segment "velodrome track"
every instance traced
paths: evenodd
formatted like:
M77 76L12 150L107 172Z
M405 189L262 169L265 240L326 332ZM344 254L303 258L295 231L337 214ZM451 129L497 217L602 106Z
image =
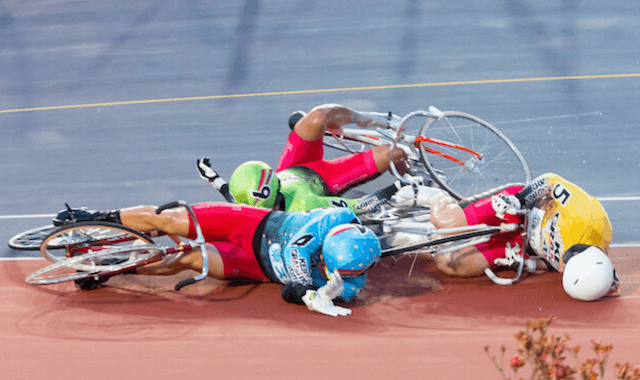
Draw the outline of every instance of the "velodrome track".
M404 114L433 105L441 109L466 111L493 123L517 144L536 175L553 170L600 198L614 225L612 258L622 280L622 298L589 304L573 301L563 293L557 275L530 277L513 287L492 286L488 279L454 280L441 276L427 259L419 258L409 278L410 257L391 263L388 258L373 270L367 288L348 318L329 318L283 302L276 285L230 286L212 280L175 294L171 289L177 279L119 278L97 292L82 293L68 285L29 287L23 277L44 264L36 255L0 247L0 328L3 378L174 378L178 376L249 378L500 378L482 349L488 344L495 350L504 343L512 354L516 345L512 337L530 318L555 316L552 334L569 333L586 360L591 339L613 344L609 377L615 362L640 364L638 284L639 225L635 216L640 209L640 113L638 105L640 22L635 1L620 1L613 5L574 1L393 2L371 1L365 3L260 1L202 2L141 0L134 2L0 1L0 18L0 190L0 237L4 242L17 233L46 223L65 204L102 209L184 200L194 202L223 199L196 176L195 158L210 156L220 174L227 178L238 164L254 158L275 164L287 135L286 121L290 112L333 101L359 109Z

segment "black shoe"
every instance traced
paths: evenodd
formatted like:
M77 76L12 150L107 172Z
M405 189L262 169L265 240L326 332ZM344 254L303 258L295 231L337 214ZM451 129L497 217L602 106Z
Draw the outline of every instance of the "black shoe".
M102 286L111 276L104 276L99 278L91 277L74 280L76 286L82 290L93 290L98 288ZM101 261L98 265L116 265L127 261L127 258L119 257L110 257L112 258L107 258ZM132 268L120 274L136 274L136 268Z
M77 288L79 288L84 291L94 290L100 287L104 282L108 281L109 277L101 277L96 279L92 277L77 279L74 281Z
M290 116L288 124L291 130L293 130L297 122L306 115L306 113L302 111L296 111Z
M120 216L118 210L104 212L89 210L86 207L75 209L70 208L66 203L67 210L61 210L56 217L52 219L54 226L62 226L70 223L86 221L106 221L121 224Z

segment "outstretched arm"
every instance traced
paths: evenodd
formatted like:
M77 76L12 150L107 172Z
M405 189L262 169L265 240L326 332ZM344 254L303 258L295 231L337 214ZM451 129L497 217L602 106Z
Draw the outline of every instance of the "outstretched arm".
M236 203L235 200L230 192L229 187L226 181L219 176L211 167L209 158L204 157L197 160L197 169L202 179L208 182L224 196L226 200L230 203Z

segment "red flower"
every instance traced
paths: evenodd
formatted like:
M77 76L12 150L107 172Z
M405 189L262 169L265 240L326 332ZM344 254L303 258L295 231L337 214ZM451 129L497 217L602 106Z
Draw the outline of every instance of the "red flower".
M514 369L517 369L522 367L525 365L525 361L519 356L517 355L515 355L511 358L510 363L510 367Z

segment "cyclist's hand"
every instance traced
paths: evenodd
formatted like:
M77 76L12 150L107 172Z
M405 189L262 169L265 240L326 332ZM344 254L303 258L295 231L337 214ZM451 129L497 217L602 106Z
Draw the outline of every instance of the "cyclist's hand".
M536 273L536 269L537 265L535 259L527 258L526 260L521 253L521 248L517 242L512 248L511 243L507 242L505 250L505 258L498 258L494 259L494 264L500 266L509 267L514 270L516 270L524 259L523 269L528 272L532 273Z
M219 176L211 167L209 158L204 157L197 160L197 168L201 178L206 181L212 183L215 179L219 177Z
M307 290L306 294L302 298L303 301L307 306L310 310L323 314L332 316L336 317L349 315L352 311L350 309L337 306L334 305L331 299L325 298L318 293L317 291L313 290Z
M515 215L520 207L521 207L520 202L515 196L509 195L499 194L491 197L492 206L498 218L504 219L505 214Z
M343 280L337 270L330 274L330 278L328 282L323 286L317 290L318 294L322 297L326 299L332 300L342 294L344 290Z
M524 259L520 253L520 247L518 243L512 247L510 243L507 241L505 251L505 258L498 258L494 259L494 264L501 266L510 267L515 265L517 266Z

